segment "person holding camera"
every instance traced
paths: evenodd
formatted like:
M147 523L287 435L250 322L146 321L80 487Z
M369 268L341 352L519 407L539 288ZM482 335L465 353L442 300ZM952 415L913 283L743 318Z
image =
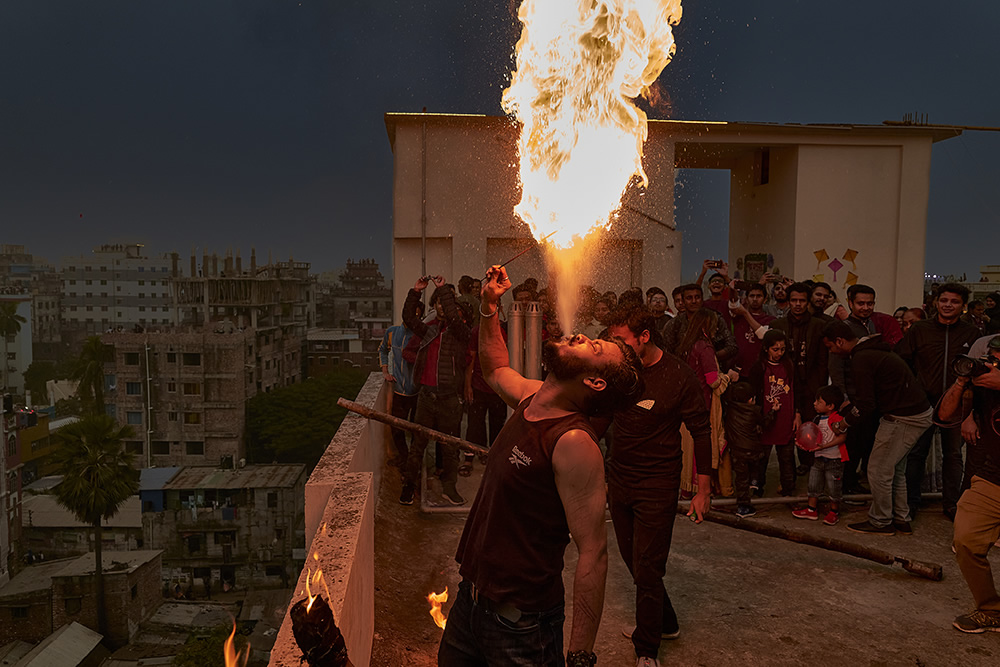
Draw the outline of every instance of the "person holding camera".
M963 285L956 283L945 283L938 290L936 315L932 318L915 323L897 345L895 351L910 365L921 384L931 404L935 406L955 378L952 368L953 361L959 354L968 354L979 333L977 327L959 320L969 296L969 290ZM922 487L927 461L935 429L940 429L943 454L943 471L942 508L946 518L953 519L956 506L963 488L963 443L959 427L950 428L934 425L924 433L908 455L906 474L908 503L914 516L920 504Z
M938 410L940 421L957 423L962 417L963 398L971 388L973 409L961 424L961 434L969 448L968 464L971 474L971 484L958 501L954 522L954 548L959 567L973 596L976 606L972 612L957 617L953 623L955 628L966 633L1000 632L1000 600L988 558L989 549L1000 539L1000 366L1000 337L989 341L986 355L981 359L963 357L955 362L956 379L944 395Z

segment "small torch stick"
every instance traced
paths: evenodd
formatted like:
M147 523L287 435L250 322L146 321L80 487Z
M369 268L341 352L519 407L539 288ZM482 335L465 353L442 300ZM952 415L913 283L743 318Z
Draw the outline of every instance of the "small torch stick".
M506 261L501 264L497 266L498 269L503 267L515 260L526 253L531 250L535 246L529 246ZM551 232L537 241L536 244L540 244L555 234L559 230L554 230L556 231Z
M348 655L343 635L335 622L332 610L322 596L316 594L310 609L309 598L303 599L294 604L290 611L293 635L304 655L302 659L311 667L353 667Z

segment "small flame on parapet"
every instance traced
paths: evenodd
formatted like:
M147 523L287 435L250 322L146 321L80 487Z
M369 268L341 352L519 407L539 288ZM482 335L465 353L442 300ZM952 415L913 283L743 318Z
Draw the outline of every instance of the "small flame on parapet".
M249 644L238 652L235 649L235 644L234 640L236 627L234 619L233 624L233 629L229 637L224 644L224 658L226 667L244 667L248 661L250 649Z
M431 606L430 613L435 623L440 629L445 629L447 620L441 609L442 605L448 601L448 588L446 587L443 592L439 594L432 592L425 597Z
M318 569L314 574L311 570L307 570L307 575L305 587L308 599L308 603L306 607L306 613L310 611L316 599L319 595L318 593L314 595L311 590L314 585L321 582L326 593L327 597L327 601L330 605L333 602L321 569ZM318 554L314 554L314 555L318 561Z

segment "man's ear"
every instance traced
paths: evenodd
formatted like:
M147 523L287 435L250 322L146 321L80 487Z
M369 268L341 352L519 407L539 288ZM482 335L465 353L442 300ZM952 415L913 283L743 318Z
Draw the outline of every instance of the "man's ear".
M642 344L648 343L651 337L651 334L649 330L643 330L643 331L638 338L638 341Z
M603 391L607 386L607 382L603 378L594 376L596 377L584 377L583 381L586 386L596 391Z

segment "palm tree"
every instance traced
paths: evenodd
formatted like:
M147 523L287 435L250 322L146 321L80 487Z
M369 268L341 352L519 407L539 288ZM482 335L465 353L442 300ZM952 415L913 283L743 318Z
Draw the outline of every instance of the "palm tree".
M85 342L80 355L74 363L70 375L70 379L78 381L78 391L86 413L97 414L104 414L104 364L108 357L107 346L102 343L99 336L89 336Z
M3 388L8 388L8 337L17 335L21 329L21 325L27 321L25 318L16 312L20 301L4 301L0 303L0 335L3 339L3 348L4 352L2 361L3 367Z
M83 522L94 528L95 584L98 630L102 634L106 634L107 620L105 605L102 554L103 519L112 519L129 497L138 492L138 472L132 465L132 454L124 451L124 440L135 435L131 426L120 426L110 415L85 415L81 420L60 429L53 437L60 445L54 456L56 465L63 479L55 488L56 500Z

